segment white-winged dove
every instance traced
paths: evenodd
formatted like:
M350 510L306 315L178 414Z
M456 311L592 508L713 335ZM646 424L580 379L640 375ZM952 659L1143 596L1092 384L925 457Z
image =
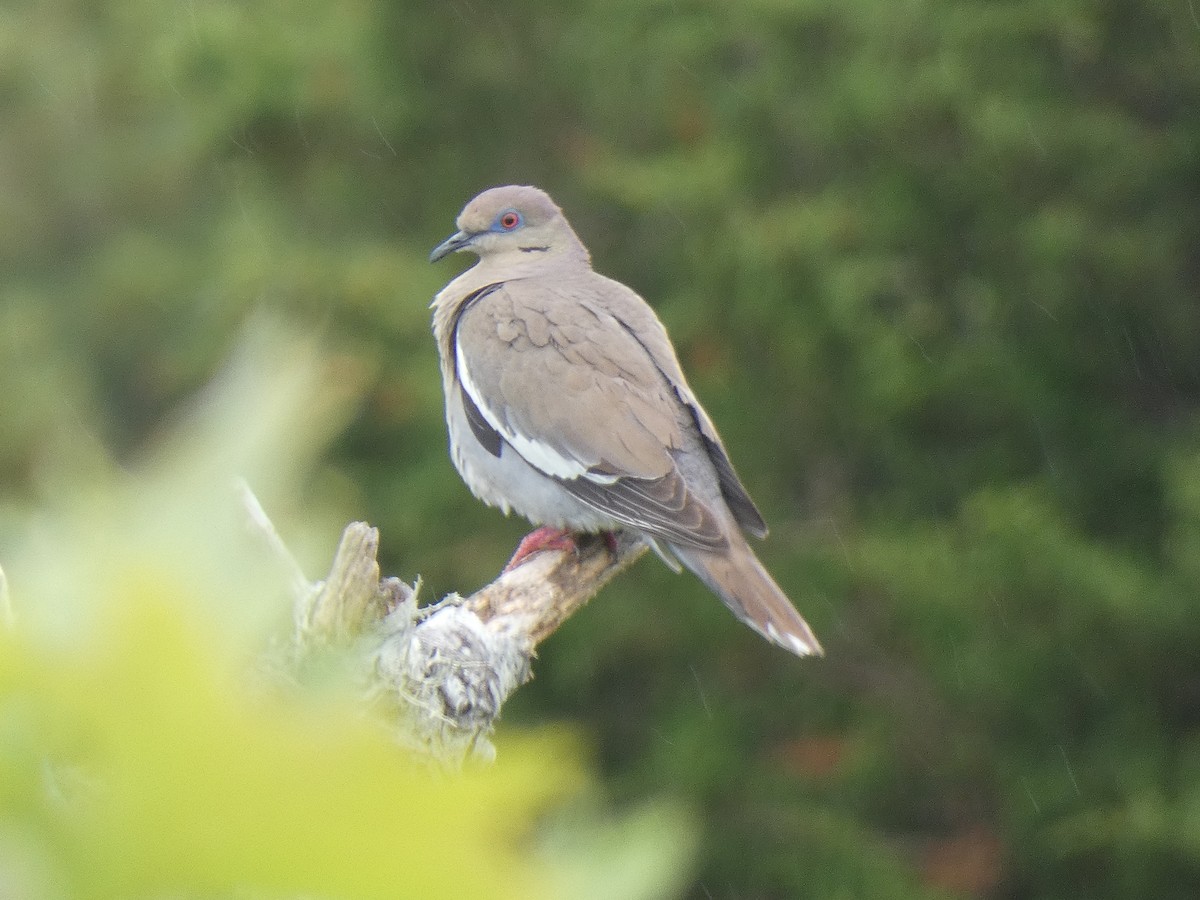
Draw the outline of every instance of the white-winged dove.
M550 196L533 186L489 188L466 205L457 220L458 231L431 252L431 262L460 250L478 254L478 263L451 281L433 300L433 329L440 353L452 458L465 483L479 499L506 512L515 510L541 527L523 542L516 558L548 546L570 546L570 532L632 531L640 535L678 572L677 558L719 596L737 617L774 643L800 656L823 652L812 631L755 556L741 532L764 538L767 526L737 476L715 428L687 384L665 329L651 308L633 290L594 271L586 249Z

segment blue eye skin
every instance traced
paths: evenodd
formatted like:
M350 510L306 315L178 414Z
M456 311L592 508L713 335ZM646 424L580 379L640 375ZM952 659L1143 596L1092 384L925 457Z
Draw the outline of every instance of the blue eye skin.
M493 226L493 231L510 232L523 225L523 217L516 209L510 209L502 212L498 215Z

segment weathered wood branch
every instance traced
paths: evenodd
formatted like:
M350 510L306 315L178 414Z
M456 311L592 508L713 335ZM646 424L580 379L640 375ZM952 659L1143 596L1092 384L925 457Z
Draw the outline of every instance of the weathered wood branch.
M417 606L418 584L410 586L393 577L381 578L377 558L379 530L358 521L345 528L328 576L319 584L293 577L294 610L293 663L299 667L314 654L332 647L352 648L369 656L367 691L396 717L398 740L441 763L456 765L470 755L491 758L494 752L488 738L510 693L530 679L536 647L615 576L642 555L647 547L637 538L618 534L614 551L601 538L581 538L577 552L542 551L466 598L454 594L431 606ZM291 573L300 571L249 489L242 494L252 521L262 530Z

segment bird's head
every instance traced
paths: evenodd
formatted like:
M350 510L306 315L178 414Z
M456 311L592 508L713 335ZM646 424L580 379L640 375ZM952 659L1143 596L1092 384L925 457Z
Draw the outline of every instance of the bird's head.
M486 190L469 202L455 221L460 230L437 246L429 256L432 263L456 251L470 251L485 259L503 254L514 254L518 257L547 257L565 254L578 255L587 260L587 252L556 204L544 191L532 186L502 186Z

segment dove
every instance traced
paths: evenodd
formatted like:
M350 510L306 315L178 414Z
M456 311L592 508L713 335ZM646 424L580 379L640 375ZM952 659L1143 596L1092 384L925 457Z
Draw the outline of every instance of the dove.
M771 642L799 656L820 655L823 649L805 620L758 559L744 536L766 537L767 526L739 478L715 426L687 383L667 332L652 308L632 289L593 270L589 252L549 194L533 186L504 186L487 189L468 203L456 219L457 231L430 253L432 263L456 252L472 252L479 260L448 283L433 300L433 330L439 352L452 461L468 487L484 504L521 515L539 527L522 542L510 566L543 549L573 547L573 534L631 532L641 537L671 568L691 570L740 620Z

